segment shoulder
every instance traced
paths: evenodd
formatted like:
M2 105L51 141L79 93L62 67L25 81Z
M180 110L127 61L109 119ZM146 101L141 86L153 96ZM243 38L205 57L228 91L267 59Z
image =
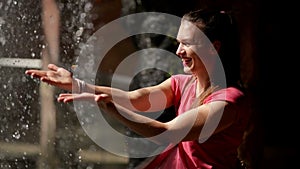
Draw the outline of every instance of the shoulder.
M233 103L235 103L239 100L244 97L244 95L243 91L235 87L230 87L222 89L214 92L204 100L204 103L208 103L214 101L225 101Z
M177 90L177 89L181 91L185 89L183 88L186 88L190 82L192 82L194 77L191 75L182 74L178 74L176 75L172 75L171 78L171 86L173 90Z
M194 76L186 74L175 74L177 75L172 75L171 78L174 79L183 80L190 79Z
M177 75L172 75L171 78L171 82L174 83L178 84L180 83L182 84L183 82L183 84L188 82L192 80L193 78L193 76L192 75L180 74L175 74Z

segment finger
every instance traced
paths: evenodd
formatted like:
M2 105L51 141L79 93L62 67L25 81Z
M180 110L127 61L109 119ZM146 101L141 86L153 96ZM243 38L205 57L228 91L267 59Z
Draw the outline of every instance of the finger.
M64 99L64 97L60 97L60 95L57 99L58 102L62 102Z
M85 98L86 97L84 97L79 94L65 93L61 93L63 94L60 94L57 100L60 101L68 102L78 99L76 100L81 100Z
M65 102L63 103L72 102L74 99L75 98L71 95L67 96L59 96L57 99L58 102Z
M60 97L69 97L74 95L76 94L68 93L63 93L58 96Z
M96 96L96 95L89 93L83 93L79 94L72 94L73 100L73 101L77 100L75 101L94 101Z
M50 79L47 77L41 77L41 79L40 77L41 81L48 83L50 83Z
M47 77L42 77L39 79L43 82L49 84L47 85L57 86L60 84L56 81Z
M45 76L46 74L46 72L45 71L35 70L27 70L26 69L25 74L37 77Z
M68 96L70 97L64 97L63 102L66 103L74 101L76 99L72 96Z
M97 102L102 101L106 98L105 95L101 94L95 96L95 101Z
M29 75L33 73L31 72L34 70L27 70L26 69L25 74Z
M46 83L53 85L58 84L57 80L55 80L55 79L44 76L40 78L40 80Z
M68 101L71 99L69 98L74 98L74 94L70 93L62 93L62 95L61 93L57 99L59 101L64 101L65 103L65 100Z
M100 94L95 96L95 100L96 102L101 101L107 102L111 100L110 96L106 94Z
M96 103L97 102L100 102L101 100L101 96L99 95L98 94L95 98Z
M30 74L40 72L42 72L42 70L28 69L30 70L26 70L25 72L26 74Z
M59 67L55 66L57 65L52 64L48 64L48 69L55 71L57 71Z
M33 74L30 74L31 78L36 78L41 79L42 76L43 78L43 76L35 73L31 73Z
M67 93L63 93L62 95L61 93L57 99L60 103L62 101L66 103L67 102L71 102L76 100L79 101L91 101L95 100L95 96L91 94L84 93L80 94L73 94Z

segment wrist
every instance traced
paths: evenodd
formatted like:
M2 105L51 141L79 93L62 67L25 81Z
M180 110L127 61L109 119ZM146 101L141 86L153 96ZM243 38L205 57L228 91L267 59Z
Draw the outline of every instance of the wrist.
M77 78L72 78L74 79L73 83L73 87L71 88L73 88L73 92L76 93L81 93L86 92L86 82Z

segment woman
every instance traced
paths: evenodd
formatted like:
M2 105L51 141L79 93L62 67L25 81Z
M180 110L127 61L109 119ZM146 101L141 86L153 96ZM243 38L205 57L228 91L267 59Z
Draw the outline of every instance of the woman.
M72 83L75 87L73 91L78 92L59 94L58 101L69 102L76 100L95 100L101 109L134 131L158 144L166 144L170 146L161 153L136 168L152 169L156 168L189 169L206 169L213 168L228 169L237 168L237 149L241 143L249 115L245 105L245 95L240 85L239 66L239 51L237 34L233 18L228 14L222 11L199 10L184 14L177 36L179 44L176 54L181 58L186 74L174 75L160 84L131 91L125 91L109 87L92 85L71 77L71 73L64 69L50 63L48 71L29 70L25 73L39 78L43 81L66 90L72 91ZM162 122L134 113L134 111L145 112L152 112L161 110L174 105L176 109L176 117L168 122Z

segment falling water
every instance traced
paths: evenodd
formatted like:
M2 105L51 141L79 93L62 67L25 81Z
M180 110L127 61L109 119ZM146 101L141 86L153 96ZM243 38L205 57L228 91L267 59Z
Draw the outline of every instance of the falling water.
M48 47L45 42L46 38L44 32L41 14L43 9L41 6L42 1L32 0L21 1L15 0L0 0L0 169L13 168L28 168L32 169L36 168L39 160L42 156L39 149L41 125L40 116L40 105L41 107L39 86L43 84L37 80L27 76L24 73L26 69L33 68L37 69L41 68L41 60L44 49ZM90 153L103 152L83 131L74 111L72 105L61 104L56 102L54 97L53 100L57 109L55 141L51 146L55 147L57 166L59 168L86 168L91 169L105 165L90 159L86 160L85 153L90 152ZM59 64L67 68L71 65L76 63L80 52L80 48L96 28L94 20L102 16L93 14L93 10L98 8L89 0L60 0L56 2L61 14L59 52ZM152 70L142 72L135 78L136 82L133 88L148 86L159 83L167 77L166 72ZM151 59L140 62L147 67L159 64L164 64L160 67L166 67L171 74L180 72L179 66L163 57L154 55L156 53L147 53ZM157 37L150 35L143 35L134 37L138 49L150 47L158 47L165 48L162 45L172 46L172 40L154 41ZM123 7L121 13L125 14L132 12L136 4L128 0L122 0ZM153 18L149 18L142 26L149 26ZM85 122L90 122L94 120L92 114ZM111 7L119 1L115 0L106 3L112 3ZM55 97L61 92L58 88L55 92ZM103 13L104 8L100 8L99 11Z
M13 152L14 148L16 144L21 145L29 143L33 145L37 144L39 139L39 125L38 92L38 84L33 81L29 81L27 77L24 76L24 68L20 67L23 62L18 58L27 59L39 59L39 52L42 47L42 40L40 24L39 20L40 8L31 1L20 2L15 0L4 1L4 0L0 2L0 99L0 168L29 168L33 166L34 161L28 158L25 150L14 157L12 156Z
M0 3L0 99L0 168L35 168L40 155L38 146L40 141L40 132L41 128L40 117L40 101L39 86L41 83L37 80L27 76L24 73L26 69L33 68L41 68L41 58L43 49L46 47L44 31L42 25L41 12L42 14L41 1L31 0L22 1L12 0L1 0ZM68 1L58 2L58 7L64 13L60 18L67 21L61 23L60 61L61 65L66 65L74 63L76 52L78 52L78 45L83 42L84 36L83 29L88 30L94 27L89 21L88 15L93 5L87 0L76 1L78 2ZM73 146L76 141L78 146L83 143L87 145L94 145L91 143L86 143L87 138L82 131L75 134L74 130L79 126L76 117L69 106L60 105L56 103L58 108L59 118L58 124L57 141L53 146L57 146L58 160L60 161L58 167L66 168L78 163L76 152L78 147ZM89 164L82 164L83 167L94 168Z

